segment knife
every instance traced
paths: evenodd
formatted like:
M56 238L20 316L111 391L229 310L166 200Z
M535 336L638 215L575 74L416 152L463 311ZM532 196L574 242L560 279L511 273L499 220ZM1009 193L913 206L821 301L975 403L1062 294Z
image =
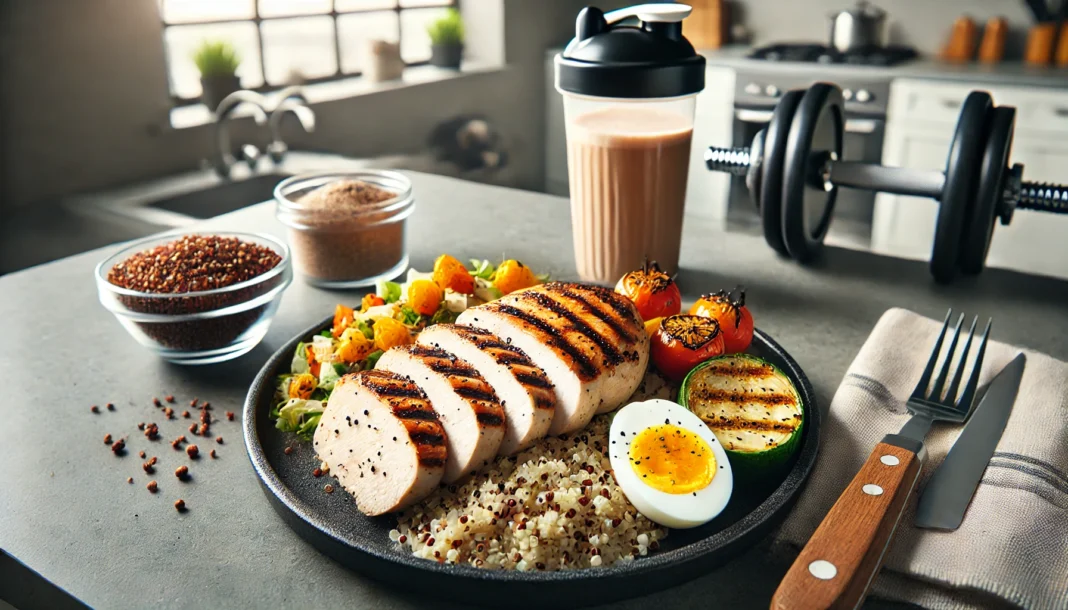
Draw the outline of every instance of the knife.
M915 522L916 527L955 531L960 526L968 506L1004 431L1017 395L1026 360L1024 354L1020 354L995 376L985 394L945 459L933 474L919 500Z

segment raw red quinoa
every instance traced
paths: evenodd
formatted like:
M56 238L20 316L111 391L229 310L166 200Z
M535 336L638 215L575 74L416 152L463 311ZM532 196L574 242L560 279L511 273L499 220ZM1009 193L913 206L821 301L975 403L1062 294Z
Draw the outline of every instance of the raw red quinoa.
M232 237L204 235L189 235L132 255L108 270L107 280L118 287L147 294L171 294L198 293L242 283L269 272L281 262L281 256L271 248ZM230 344L258 320L266 308L266 304L250 310L216 318L181 322L156 323L138 322L138 326L144 333L167 348L183 350L201 350L219 348ZM279 275L263 283L230 292L175 298L121 295L117 298L129 309L139 313L176 315L205 312L248 301L275 288L284 279Z

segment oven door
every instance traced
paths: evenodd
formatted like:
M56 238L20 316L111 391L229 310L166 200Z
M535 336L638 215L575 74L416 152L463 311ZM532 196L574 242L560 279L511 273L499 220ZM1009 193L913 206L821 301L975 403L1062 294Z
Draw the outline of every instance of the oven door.
M875 193L840 187L836 201L834 215L827 241L833 243L844 239L865 247L870 244L870 231ZM879 163L881 159L885 125L884 117L856 116L847 113L845 128L843 159ZM733 131L733 145L748 147L759 130L766 127L772 116L773 107L736 107L734 112ZM754 205L746 187L744 177L733 176L731 182L728 216L729 220L747 224L759 222Z

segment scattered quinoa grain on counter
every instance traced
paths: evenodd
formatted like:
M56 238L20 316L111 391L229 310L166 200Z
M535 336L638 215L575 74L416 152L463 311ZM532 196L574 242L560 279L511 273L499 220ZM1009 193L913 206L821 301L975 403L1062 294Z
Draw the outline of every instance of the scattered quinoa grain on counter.
M184 500L179 499L174 502L175 509L179 512L185 512L187 509Z
M317 478L322 476L323 473L321 469L317 467L312 472L313 476Z
M293 451L293 450L292 446L286 446L284 450L284 454L287 455L291 455Z
M111 445L111 449L114 454L119 455L123 455L125 452L125 443L124 439L119 439Z
M166 402L170 403L174 403L175 402L175 398L174 396L169 394L170 395L165 396L165 398Z
M217 450L213 449L209 452L209 454L212 459L216 459L217 457L216 451Z
M328 494L332 494L334 490L334 486L331 484L326 484L324 487L324 491Z
M98 414L100 411L98 406L96 405L94 405L90 407L91 412L95 414Z
M226 411L226 417L229 421L233 421L234 419L234 412L230 411Z
M157 493L158 489L158 483L154 480L150 480L146 486L146 489L151 493Z
M186 465L180 465L175 471L175 475L178 479L185 480L188 476L189 470Z
M188 431L193 434L196 435L197 431L197 425L194 423L189 426Z
M111 434L105 434L104 439L103 439L105 444L109 445L113 442Z
M186 410L182 412L182 417L187 419L191 417L190 411Z
M203 401L200 408L204 409L205 410L210 410L211 406L210 402L206 401Z
M187 455L192 459L196 459L199 454L198 446L194 444L187 446L186 451Z
M161 402L158 397L154 397L152 400L153 404L157 407L161 407Z
M165 416L169 419L173 419L174 410L170 407L165 407L164 412Z
M138 430L143 431L145 428L145 423L143 422L141 422L137 424L137 426Z
M207 436L209 431L209 424L205 423L201 423L198 429L198 434L201 436Z
M190 407L196 408L197 407L198 399L199 398L193 398L190 402Z
M219 436L215 439L218 444L223 444L224 442L223 437L221 436Z
M139 452L139 457L142 459L144 459L146 455L145 450L144 452L143 450Z
M114 404L109 402L109 403L106 404L106 409L110 411L114 411L116 409L115 408Z
M132 484L133 483L133 479L132 477L128 477L126 481L128 484Z

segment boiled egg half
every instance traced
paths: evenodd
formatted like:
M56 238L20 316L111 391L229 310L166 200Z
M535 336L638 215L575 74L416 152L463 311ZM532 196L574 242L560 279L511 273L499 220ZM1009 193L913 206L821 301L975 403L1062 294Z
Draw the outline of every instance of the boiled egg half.
M733 490L733 477L726 453L710 429L692 412L671 401L659 399L628 404L616 413L610 427L609 457L615 479L630 502L644 515L658 524L679 529L696 527L714 519L726 506Z

